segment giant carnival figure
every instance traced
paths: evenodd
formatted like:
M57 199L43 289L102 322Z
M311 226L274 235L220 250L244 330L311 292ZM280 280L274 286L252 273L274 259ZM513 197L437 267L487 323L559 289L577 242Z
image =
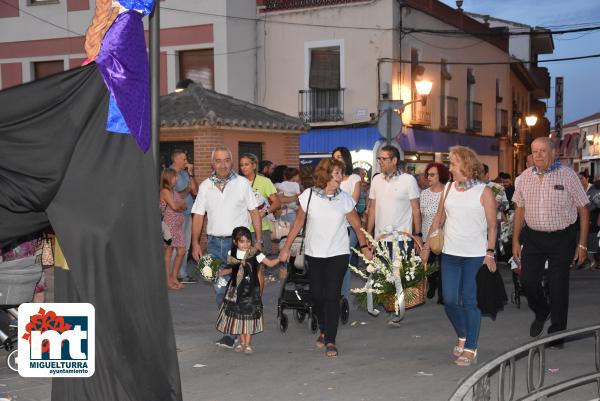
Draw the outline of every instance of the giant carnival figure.
M150 145L150 109L148 64L142 19L154 6L154 0L96 0L96 11L91 27L87 30L85 48L88 58L85 66L0 92L0 248L18 239L51 226L59 240L70 270L56 274L55 301L60 302L88 302L94 305L96 313L96 368L92 378L53 378L52 401L150 401L181 400L180 377L164 273L155 161L147 151Z

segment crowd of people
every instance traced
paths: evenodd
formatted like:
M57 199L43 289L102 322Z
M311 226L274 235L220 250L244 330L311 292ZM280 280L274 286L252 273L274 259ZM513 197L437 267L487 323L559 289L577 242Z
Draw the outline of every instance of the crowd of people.
M239 157L239 173L234 172L232 154L226 146L218 146L211 155L211 176L198 184L183 151L174 151L172 166L163 172L161 180L160 205L164 221L171 231L172 243L164 245L167 285L172 289L182 288L178 278L187 249L191 246L193 258L198 261L203 254L200 240L206 217L207 253L223 262L215 289L219 315L216 327L224 334L215 344L252 354L251 337L263 330L261 297L265 281L265 266L273 270L280 268L280 278L285 279L286 270L280 266L288 261L294 240L301 233L304 237L304 254L309 268L309 280L319 331L315 346L324 349L328 357L338 356L337 336L340 297L348 297L350 285L349 265L358 265L352 248L359 249L369 261L373 256L365 231L386 244L391 255L394 241L399 241L418 252L423 263L440 266L429 278L428 298L438 293L438 303L442 304L458 339L452 353L455 365L468 366L476 361L481 318L477 302L477 274L483 267L494 273L497 268L497 255L503 251L521 271L522 284L534 317L530 330L531 337L540 336L547 318L551 319L549 334L567 328L569 267L584 263L588 249L593 256L592 266L599 267L597 239L600 198L600 187L589 183L589 177L557 162L553 143L545 137L533 141L527 169L513 183L510 174L501 173L491 182L488 168L470 148L458 146L449 149L449 168L443 163L430 163L420 175L414 176L403 171L399 150L393 146L383 146L376 157L381 171L368 180L368 173L362 169L354 169L348 148L337 148L313 170L312 185L303 188L299 170L295 167L277 166L250 153ZM287 224L290 233L280 243L278 256L271 239L277 239L275 224ZM193 217L189 237L186 233L186 212ZM542 278L545 274L549 291L549 299L542 292ZM434 240L444 240L440 252L432 252ZM387 324L398 326L400 321L392 318Z

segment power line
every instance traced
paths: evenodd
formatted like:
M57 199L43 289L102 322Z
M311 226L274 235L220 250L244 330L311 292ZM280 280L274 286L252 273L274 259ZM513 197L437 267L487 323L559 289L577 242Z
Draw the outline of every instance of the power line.
M517 31L515 30L506 32L502 30L482 31L471 31L473 32L458 30L440 30L416 28L403 28L402 33L425 33L441 35L456 35L460 36L463 35L486 36L522 36L527 35L531 36L546 35L550 34L557 35L571 33L595 31L600 30L600 25L595 25L595 26L558 30L544 30L546 31L536 30Z
M524 64L544 63L549 62L555 62L568 61L588 59L596 58L600 58L600 53L596 54L593 54L581 56L567 57L563 58L547 59L535 61L513 61L485 62L458 62L444 61L443 63L440 61L425 61L419 60L417 64L442 65L440 64L451 65L499 65ZM414 63L412 60L408 60L389 58L382 58L378 60L397 62L408 64Z

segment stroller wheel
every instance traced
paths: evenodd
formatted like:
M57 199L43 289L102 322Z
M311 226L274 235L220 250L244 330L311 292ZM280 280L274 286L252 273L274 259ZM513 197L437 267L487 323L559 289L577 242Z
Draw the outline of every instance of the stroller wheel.
M342 297L341 301L340 302L340 319L341 323L345 325L348 322L349 318L349 305L348 300L346 297Z
M317 332L318 328L318 323L316 315L313 313L308 319L308 326L311 331L313 334Z
M18 371L18 349L16 349L9 354L7 358L7 364L10 369L14 371Z
M299 309L296 309L294 312L293 316L297 323L302 323L305 321L307 313L306 312Z
M282 333L284 333L287 331L288 325L288 317L285 313L281 313L281 315L279 318L279 328Z

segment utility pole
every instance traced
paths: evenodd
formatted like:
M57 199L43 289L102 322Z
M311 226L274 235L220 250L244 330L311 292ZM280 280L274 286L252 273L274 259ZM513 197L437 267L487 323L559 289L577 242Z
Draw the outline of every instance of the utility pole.
M150 35L149 42L150 75L151 117L151 150L155 165L156 172L158 178L160 171L159 159L160 113L159 103L160 99L160 1L156 1L154 9L150 15L149 24Z

